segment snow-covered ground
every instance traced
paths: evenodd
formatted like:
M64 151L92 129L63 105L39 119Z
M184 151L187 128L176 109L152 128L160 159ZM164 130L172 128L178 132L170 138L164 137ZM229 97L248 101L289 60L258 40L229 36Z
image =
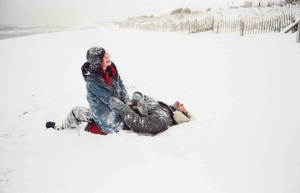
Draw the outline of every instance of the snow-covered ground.
M111 26L96 29L36 35L12 39L0 40L0 163L0 193L50 193L87 192L93 193L128 192L164 192L263 193L300 193L300 85L300 64L299 59L300 45L296 43L295 34L269 34L251 35L242 37L238 34L222 34L218 35L208 32L190 35L183 33L144 32ZM78 105L87 106L85 95L85 87L80 68L84 62L87 49L93 46L103 46L111 55L118 68L130 94L137 90L170 104L177 100L183 102L193 117L191 122L175 126L154 137L124 131L106 136L100 136L87 133L83 130L85 125L76 130L55 131L45 129L45 122L51 120L59 122L65 118L71 108Z

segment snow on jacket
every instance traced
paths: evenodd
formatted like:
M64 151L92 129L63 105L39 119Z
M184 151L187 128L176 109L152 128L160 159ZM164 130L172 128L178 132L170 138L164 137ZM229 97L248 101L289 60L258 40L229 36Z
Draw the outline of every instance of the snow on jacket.
M100 130L107 134L113 132L118 131L124 127L124 122L121 116L114 110L113 110L109 104L109 100L112 96L117 98L124 102L128 101L129 97L122 80L120 76L117 71L117 75L116 80L111 77L110 78L112 86L108 86L103 77L100 73L100 67L99 63L91 63L87 62L83 64L82 69L82 74L86 83L87 94L86 95L88 101L92 116L96 124ZM111 67L108 66L105 73L109 73ZM117 70L115 64L112 62L111 66L113 66Z
M147 115L145 115L141 114L138 110L133 110L128 106L124 104L119 110L119 114L123 117L124 121L131 130L138 133L145 133L156 134L162 132L166 130L171 126L175 124L177 124L173 118L174 114L172 113L176 110L174 108L162 102L156 100L152 98L145 95L144 97L144 101L143 106L144 104L147 110Z

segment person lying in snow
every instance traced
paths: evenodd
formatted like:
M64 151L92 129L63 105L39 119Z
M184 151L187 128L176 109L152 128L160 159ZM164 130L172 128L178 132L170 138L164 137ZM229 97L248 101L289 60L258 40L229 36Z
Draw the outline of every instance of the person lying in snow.
M148 96L144 95L140 92L134 92L132 98L132 105L131 107L127 105L115 97L111 97L110 101L110 105L120 114L128 128L137 133L143 133L156 134L162 132L166 130L173 125L189 121L190 117L188 113L184 107L181 103L177 101L172 105L168 105L160 101L158 101Z
M162 132L166 130L173 125L174 125L190 121L190 116L184 107L181 103L177 101L172 105L168 105L162 102L156 100L139 92L134 92L132 98L132 104L128 105L123 102L116 97L112 97L109 101L110 105L123 119L125 123L123 130L132 130L133 132L140 133L156 134ZM78 127L82 122L88 122L88 123L85 129L87 131L96 134L106 135L107 134L101 131L95 124L93 119L89 108L78 106L72 109L63 123L58 125L54 122L46 122L46 128L52 128L57 130L70 129L74 129Z

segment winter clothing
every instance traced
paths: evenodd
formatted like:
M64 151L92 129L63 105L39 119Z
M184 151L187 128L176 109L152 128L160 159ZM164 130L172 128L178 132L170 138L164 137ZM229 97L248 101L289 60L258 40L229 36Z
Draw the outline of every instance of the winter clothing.
M106 135L106 133L102 132L95 123L93 119L86 125L86 126L84 130L87 132L89 132L95 134Z
M105 49L101 47L94 47L90 48L87 52L86 57L88 63L96 63L101 64L103 58L105 54Z
M76 129L82 122L86 122L88 123L85 128L85 131L90 132L94 134L106 135L105 133L100 130L94 122L91 116L90 109L81 106L77 106L73 108L72 108L67 117L63 122L62 124L58 124L54 122L50 121L46 123L46 127L47 129L52 128L56 130L72 129Z
M87 94L86 97L89 104L91 116L100 130L106 134L118 131L124 127L124 122L122 118L115 110L110 107L109 100L111 97L115 97L124 102L130 101L129 97L121 78L114 63L113 62L104 71L101 67L102 60L105 54L105 49L98 47L91 47L87 52L87 62L83 64L82 69L81 67L83 77L86 83Z
M135 132L140 133L145 133L156 134L164 131L168 129L172 125L184 122L188 122L190 120L185 116L181 112L176 110L175 108L164 103L159 101L157 101L150 97L141 95L139 96L143 96L138 100L134 101L134 102L138 101L137 106L132 108L125 104L121 101L117 99L112 97L110 101L111 106L118 111L121 116L128 127ZM176 116L174 118L174 112Z
M133 104L135 106L129 106L125 104L120 100L112 96L109 101L111 108L115 111L119 113L122 118L125 122L123 129L126 130L132 130L138 133L145 133L156 134L164 131L174 124L184 123L189 121L189 118L187 117L181 112L177 110L172 106L170 106L162 102L157 101L147 96L139 95L141 96L137 103ZM85 131L90 132L95 134L106 135L103 131L98 128L93 119L90 109L85 107L77 106L72 109L69 113L67 117L62 124L57 124L51 121L46 123L46 128L52 128L57 130L70 129L74 129L78 127L82 122L88 122L87 126L85 127Z
M46 128L52 128L56 130L73 129L77 128L83 122L91 122L92 118L91 117L90 109L81 106L77 106L73 108L72 108L67 117L61 124L58 124L54 122L50 121L46 123Z
M133 104L137 105L138 102L142 99L143 99L144 96L143 95L141 92L137 92L133 93L133 95L131 101Z

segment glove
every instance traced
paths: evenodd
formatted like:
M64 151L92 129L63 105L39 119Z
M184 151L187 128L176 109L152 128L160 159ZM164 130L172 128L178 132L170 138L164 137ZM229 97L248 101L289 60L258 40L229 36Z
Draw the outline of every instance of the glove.
M134 92L132 96L132 98L131 102L135 105L137 105L139 101L141 101L144 97L142 93L140 92Z
M115 97L111 97L109 101L110 104L113 109L120 110L125 106L125 102L124 104L122 101Z

